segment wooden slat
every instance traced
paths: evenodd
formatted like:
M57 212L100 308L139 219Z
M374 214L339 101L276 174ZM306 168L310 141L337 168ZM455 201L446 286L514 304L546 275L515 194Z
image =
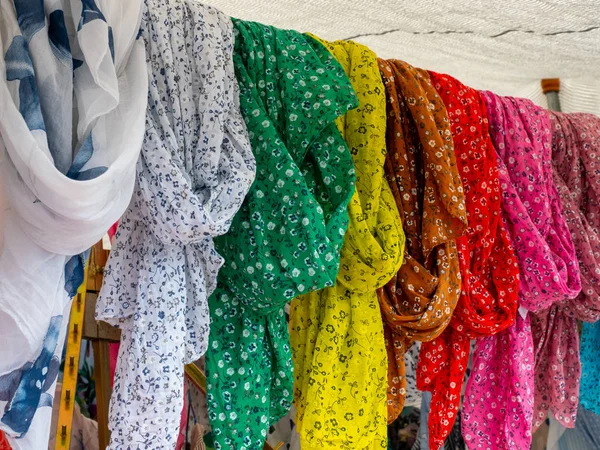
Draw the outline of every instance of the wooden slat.
M99 292L102 285L104 268L108 258L109 252L103 249L101 240L92 248L90 256L90 262L89 275L88 290L90 291Z
M185 366L185 374L202 393L206 396L206 376L199 367L194 364L189 364Z
M96 303L97 295L93 293L87 293L85 301L85 310L82 333L84 339L98 339L98 328L97 323L95 319L95 307Z
M94 362L94 373L96 392L97 412L99 439L99 450L105 450L108 445L110 438L110 434L108 426L108 417L109 405L112 387L110 376L110 364L109 341L97 339L93 340Z
M86 292L87 287L89 263L85 265L84 272L84 280L77 293L72 303L69 320L65 351L66 357L62 382L62 388L59 403L59 411L57 421L57 428L55 444L55 450L68 450L70 446L74 408L80 356Z
M97 294L88 292L86 298L86 305L83 329L83 337L90 340L99 339L103 339L112 342L120 342L120 330L117 328L112 326L105 322L95 320L95 310L97 298Z

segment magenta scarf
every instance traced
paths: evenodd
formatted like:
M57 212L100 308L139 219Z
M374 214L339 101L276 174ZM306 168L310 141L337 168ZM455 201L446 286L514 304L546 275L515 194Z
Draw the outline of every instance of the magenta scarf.
M578 332L576 318L588 322L594 322L600 319L600 244L597 225L600 219L596 219L596 228L594 222L593 202L598 202L600 198L600 166L596 166L600 160L598 135L600 131L600 118L587 114L564 114L548 112L552 131L552 148L553 176L562 204L567 225L574 244L580 269L582 290L580 294L569 302L553 306L548 310L532 315L532 330L536 353L535 413L533 427L534 431L543 423L549 409L562 425L568 428L574 428L578 408L581 367Z
M513 327L494 336L483 338L474 354L472 374L468 382L464 406L463 435L469 449L486 448L520 450L530 447L532 432L534 405L534 344L527 311L544 311L557 302L575 298L581 290L581 284L575 250L565 221L559 196L552 177L550 122L545 110L536 106L529 100L498 96L489 92L483 92L490 124L490 133L499 158L499 177L503 195L502 206L504 219L519 262L521 286L519 300L522 310ZM488 370L491 365L496 366L494 371Z

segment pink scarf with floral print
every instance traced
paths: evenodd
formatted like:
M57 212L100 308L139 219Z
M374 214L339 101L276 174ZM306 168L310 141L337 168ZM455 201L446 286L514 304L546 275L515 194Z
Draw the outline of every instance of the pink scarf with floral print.
M577 319L589 322L600 320L600 240L593 222L594 214L589 207L589 203L600 200L600 167L595 167L600 158L597 154L599 144L600 118L589 114L564 114L548 112L551 124L553 176L562 204L567 225L574 243L581 274L582 292L568 303L554 305L548 310L532 315L532 329L536 352L535 410L533 427L534 431L543 423L549 409L562 425L568 428L574 428L577 414L581 368Z
M471 449L486 448L520 450L529 448L531 442L534 402L534 345L527 311L545 311L556 302L576 298L581 289L579 269L572 240L566 224L561 202L552 178L550 121L546 112L528 100L500 96L484 91L482 95L486 103L491 135L499 158L499 176L503 197L502 203L503 215L521 270L521 286L519 298L521 309L514 326L494 336L483 338L474 355L473 370L467 386L462 427L467 446ZM498 366L492 371L488 370L491 364Z

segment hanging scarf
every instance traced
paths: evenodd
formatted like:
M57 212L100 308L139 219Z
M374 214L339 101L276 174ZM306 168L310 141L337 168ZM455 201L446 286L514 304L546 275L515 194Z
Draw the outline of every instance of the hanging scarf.
M581 274L582 292L567 304L555 305L548 310L532 316L532 329L536 349L540 351L536 356L536 373L534 429L543 423L550 408L553 415L564 427L573 428L577 416L581 367L579 348L579 338L576 319L595 323L600 317L600 218L590 205L590 200L598 202L600 189L600 118L586 114L562 114L549 112L552 131L553 176L561 199L567 225L574 243ZM597 361L596 352L591 361Z
M528 100L497 96L489 92L484 93L492 139L498 155L499 177L503 196L502 203L503 216L520 266L520 286L519 303L522 308L513 326L495 336L484 338L478 343L473 362L473 371L468 382L464 408L463 434L469 448L491 447L501 449L518 449L529 448L532 428L534 374L533 345L529 315L526 310L539 311L547 309L555 302L576 297L580 290L579 270L572 241L568 232L558 194L552 181L550 125L546 112Z
M115 245L106 266L103 286L97 305L97 318L121 327L121 342L110 409L111 449L119 449L131 446L151 448L158 442L165 447L175 447L183 406L183 366L200 358L208 346L209 324L208 297L215 289L217 274L224 260L215 250L212 238L227 232L254 178L255 164L245 126L239 108L238 90L233 67L233 31L230 19L219 11L190 0L146 0L142 22L142 35L147 44L146 60L150 85L145 139L137 169L137 186L130 206L120 222Z
M142 2L134 1L99 7L94 1L74 2L63 0L35 1L13 0L0 2L0 137L0 177L5 185L8 209L4 211L4 245L0 257L0 424L14 448L40 450L48 443L55 383L59 370L68 322L71 300L83 280L85 255L79 255L97 242L127 207L134 187L135 165L142 142L147 86L143 61L143 42L137 39Z
M406 391L406 378L404 355L415 340L429 341L439 336L448 324L460 294L461 280L456 242L466 229L467 219L463 190L457 166L446 108L432 85L428 74L401 61L379 60L380 71L386 89L388 118L387 141L388 152L385 165L385 171L402 218L407 241L403 265L385 288L378 291L383 317L389 365L388 376L388 422L395 420L402 410Z
M341 248L348 223L347 206L354 191L355 173L350 153L334 122L336 118L356 106L356 96L343 70L324 47L299 33L233 19L236 33L234 57L236 74L241 88L241 105L257 161L257 179L227 235L216 241L218 250L226 258L216 292L210 299L211 324L210 347L206 360L209 416L217 444L221 449L242 450L261 450L270 425L286 414L292 404L293 386L293 369L288 330L284 306L296 296L333 285L338 270Z
M350 222L342 250L340 269L335 286L295 298L291 315L292 345L294 350L296 422L303 450L330 448L351 450L362 449L387 448L386 398L387 380L387 362L382 321L376 293L399 269L404 251L404 235L400 218L391 191L384 177L386 115L385 92L379 73L376 55L366 47L352 42L338 41L334 43L323 42L344 68L358 96L360 106L338 119L338 125L351 151L357 173L356 191L348 207Z
M517 313L519 285L519 267L501 216L501 195L498 173L497 157L489 133L485 105L478 92L464 85L450 76L430 72L431 80L448 110L457 163L461 175L469 224L465 235L456 240L462 280L462 291L450 324L439 337L422 345L419 362L418 387L433 393L429 418L430 449L440 448L451 431L458 414L462 389L470 352L470 340L492 335L504 330L513 324Z
M579 156L582 162L580 169L586 175L579 178L582 185L580 189L572 188L576 194L582 193L583 197L579 200L589 226L596 232L597 239L593 242L593 234L588 234L592 248L597 248L597 243L600 238L600 173L598 169L600 165L600 125L597 117L588 115L578 117L573 123L581 150ZM581 357L582 371L580 391L580 400L583 407L600 415L600 386L597 382L600 378L600 360L598 356L598 349L600 345L600 321L593 324L584 323L581 339ZM582 272L582 282L586 295L594 295L589 290L586 278L592 276L583 267ZM593 250L593 257L596 261L600 261L600 254L597 250ZM591 258L586 260L591 262Z
M600 415L600 392L599 385L597 380L600 379L600 362L598 358L598 349L600 346L600 321L592 324L588 323L584 323L581 337L581 345L580 356L582 368L580 390L580 405L587 410L591 411L597 415Z

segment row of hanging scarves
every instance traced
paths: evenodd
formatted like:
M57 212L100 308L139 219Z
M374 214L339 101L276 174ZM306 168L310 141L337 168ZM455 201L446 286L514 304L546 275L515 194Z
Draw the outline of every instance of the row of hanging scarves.
M525 309L542 312L551 305L577 296L579 289L578 264L552 177L549 114L524 100L506 99L473 91L448 77L418 70L398 61L379 61L384 86L377 77L372 51L352 43L325 44L342 66L359 99L358 108L339 67L310 36L235 20L236 42L234 57L242 108L257 161L258 177L227 235L217 239L217 247L226 260L219 285L210 300L212 323L207 361L210 416L220 448L260 448L270 425L288 410L292 394L292 371L283 306L293 296L291 323L298 425L303 447L369 448L385 446L384 392L388 390L389 420L400 412L394 398L402 399L402 356L414 338L430 342L419 369L420 386L435 392L431 429L432 448L439 448L453 423L468 355L468 339L477 338L474 373L467 387L464 433L469 445L496 448L524 448L549 407L566 424L573 422L573 409L561 410L563 398L574 398L555 376L548 378L544 367L576 372L578 360L555 361L542 336L552 334L554 325L537 324L532 335L527 312L517 315L518 294ZM337 123L353 158L356 171L356 190L351 200L340 180L354 181L332 120L350 109ZM337 255L346 204L349 218L335 283L329 264ZM400 271L396 273L405 239L388 207L393 197L404 226L407 248ZM394 371L385 383L386 367L377 363L386 343ZM326 257L320 265L306 259L307 242L319 246L312 258ZM577 329L565 317L556 322L573 340ZM372 294L378 288L386 327L377 314ZM385 152L389 191L381 183L381 157ZM391 117L381 123L381 106L385 91ZM387 126L387 151L377 151L382 128ZM318 230L322 222L329 231L341 231L337 236ZM318 216L312 218L309 207L315 205ZM483 426L493 416L496 425ZM492 116L491 133L486 116Z
M229 18L217 10L188 0L150 0L114 7L99 1L54 1L31 11L20 1L2 3L2 26L13 34L2 36L2 167L9 207L3 233L7 240L0 256L3 331L14 337L33 304L54 307L45 296L15 301L18 281L27 279L36 293L61 277L40 269L33 278L15 257L35 268L46 262L40 251L68 264L60 307L66 308L77 283L77 254L124 211L132 176L143 127L135 127L141 108L119 103L149 85L145 133L132 201L123 219L106 272L96 315L124 329L110 414L111 448L169 448L175 444L182 402L182 366L206 352L209 414L218 449L261 449L268 430L295 402L302 448L386 448L386 423L400 414L406 392L405 353L415 341L423 341L417 376L419 388L433 392L430 419L430 447L439 449L456 418L472 338L476 343L463 408L462 432L469 448L525 449L549 409L565 427L575 423L581 368L576 320L598 320L600 196L600 118L588 115L550 113L523 99L504 98L470 89L449 76L424 71L397 60L378 60L370 49L352 42L327 43L309 35ZM49 426L48 414L56 372L49 364L60 351L61 320L31 324L32 334L4 350L0 380L1 426L17 449L42 449ZM582 343L584 405L598 411L596 329L585 325ZM49 112L50 99L69 97L72 90L82 122L74 150L64 145L73 118ZM31 348L32 362L19 362L10 348ZM146 41L146 67L139 63L140 40ZM283 307L292 300L289 329ZM54 76L68 66L76 77ZM110 150L111 136L119 139L119 151ZM129 32L141 15L141 33Z

